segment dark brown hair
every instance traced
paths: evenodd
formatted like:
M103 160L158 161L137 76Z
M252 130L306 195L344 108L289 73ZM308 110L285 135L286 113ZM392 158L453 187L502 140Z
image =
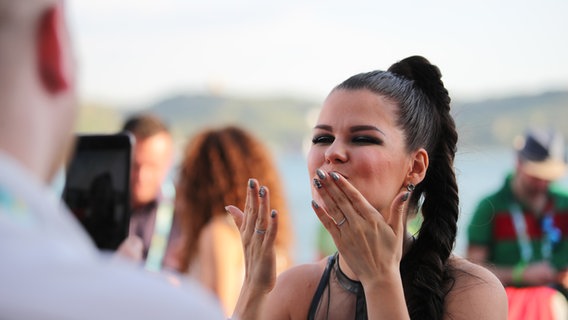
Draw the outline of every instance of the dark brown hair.
M153 136L157 134L162 132L170 134L169 128L158 116L151 114L144 113L140 114L134 115L127 119L124 124L122 130L127 131L131 133L139 139L145 139Z

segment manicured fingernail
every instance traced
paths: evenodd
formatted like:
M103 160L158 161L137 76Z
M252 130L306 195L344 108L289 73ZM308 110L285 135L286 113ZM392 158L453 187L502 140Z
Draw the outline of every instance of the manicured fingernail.
M336 172L331 172L330 175L334 181L338 181L339 179L339 174L335 173Z
M273 218L277 215L277 211L273 209L271 212L271 218Z
M226 212L230 214L229 208L230 207L226 206L224 208Z
M253 179L249 179L248 182L249 189L250 188L254 188L255 184Z
M402 198L402 200L403 202L408 200L409 196L410 196L410 192L408 192L404 194Z
M319 206L313 199L312 201L312 206L317 209L319 208Z
M264 186L262 186L259 190L259 196L262 198L264 198L266 194L266 190Z
M313 182L317 189L321 189L322 187L322 183L321 185L320 179L319 181L316 177L315 179L314 177Z
M324 171L320 169L317 169L316 172L317 176L322 180L324 180L326 176Z

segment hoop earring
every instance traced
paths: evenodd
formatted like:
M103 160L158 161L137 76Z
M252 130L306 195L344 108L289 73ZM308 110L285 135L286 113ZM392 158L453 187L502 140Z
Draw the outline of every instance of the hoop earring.
M411 183L410 182L407 186L407 190L410 192L413 192L415 189L415 185Z

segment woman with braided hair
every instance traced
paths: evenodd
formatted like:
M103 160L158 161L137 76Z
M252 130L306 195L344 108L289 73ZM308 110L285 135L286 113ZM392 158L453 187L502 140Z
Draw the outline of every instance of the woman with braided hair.
M442 82L440 70L423 57L413 56L394 64L386 71L375 71L354 75L333 89L325 101L313 132L313 142L308 157L308 170L312 177L313 209L323 225L331 234L339 252L316 263L297 266L275 277L273 244L278 227L278 213L270 208L270 198L267 188L259 195L261 181L249 180L247 203L242 211L233 205L227 207L240 229L246 257L247 275L235 314L243 319L507 319L507 300L504 289L498 279L487 270L452 254L456 236L459 206L458 189L453 165L457 141L457 132L450 111L450 98ZM420 210L424 220L418 233L414 236L406 232L406 217Z

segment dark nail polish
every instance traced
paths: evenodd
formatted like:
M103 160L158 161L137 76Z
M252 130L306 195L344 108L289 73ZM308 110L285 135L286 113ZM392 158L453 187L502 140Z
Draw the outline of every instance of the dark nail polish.
M262 186L259 190L259 196L262 198L264 198L266 194L266 190L264 186Z
M339 179L339 174L335 173L336 172L331 172L330 175L334 181L338 181Z
M273 209L271 212L271 218L273 218L277 215L277 211Z
M317 209L319 208L319 206L313 199L312 201L312 206Z
M248 182L249 189L250 188L254 188L255 184L253 179L249 179Z
M313 182L317 189L321 189L322 187L321 181L316 178L315 179L314 177Z
M319 169L317 169L316 172L317 176L322 180L324 180L326 176L323 170Z
M403 202L408 200L409 196L410 196L410 192L408 192L404 194L402 198L402 200Z

